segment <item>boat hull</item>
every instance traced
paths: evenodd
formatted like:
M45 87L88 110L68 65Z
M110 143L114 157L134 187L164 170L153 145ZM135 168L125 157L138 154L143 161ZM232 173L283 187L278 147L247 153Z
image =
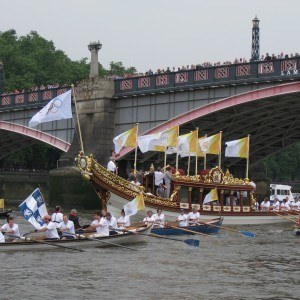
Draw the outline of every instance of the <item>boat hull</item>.
M62 240L54 241L41 241L47 243L44 243L33 241L18 242L4 243L0 243L0 252L30 251L63 250L61 247L56 247L55 245L77 249L96 248L110 247L115 246L112 244L121 245L129 245L141 243L145 242L147 238L146 236L141 234L128 232L128 233L121 234L109 236L108 237L94 238L97 240L85 239ZM152 227L148 226L147 228L140 229L138 232L145 234L149 234ZM100 242L103 241L103 243Z
M217 226L221 226L223 221L223 218L218 218L218 219L210 221L209 223L216 226L211 226L208 224L204 224L192 226L180 227L176 226L177 228L171 226L167 226L163 228L153 228L151 229L151 233L159 235L188 235L186 234L194 235L194 233L186 231L187 230L194 231L199 233L208 234L216 234L220 231L220 227L214 227Z
M271 212L264 212L259 211L255 212L221 212L222 217L224 217L223 225L249 225L272 224L277 223L288 222L287 220L277 215L275 215ZM122 197L111 192L110 199L107 204L108 211L115 215L119 215L121 210L125 204L127 204L129 200L122 198ZM177 218L180 212L180 209L169 210L164 207L163 212L165 215L167 222L174 222ZM217 212L215 213L210 211L208 212L203 211L201 214L201 219L205 220L209 220L219 218L220 214ZM138 213L131 217L131 222L138 222L142 220L145 216L145 211L138 211ZM150 206L146 204L146 211L149 210L155 211L160 206Z

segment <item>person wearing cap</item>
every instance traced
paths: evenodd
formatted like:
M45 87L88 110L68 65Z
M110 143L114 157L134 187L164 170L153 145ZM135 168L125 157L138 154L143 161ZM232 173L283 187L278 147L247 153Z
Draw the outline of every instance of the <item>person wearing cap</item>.
M198 209L196 205L193 205L192 208L192 212L190 212L187 216L188 223L191 224L195 223L200 222L200 212L199 214Z
M188 218L187 214L186 214L184 209L180 209L180 214L177 218L176 221L179 223L179 227L184 227L188 226L187 218Z
M64 215L63 217L63 221L60 223L59 223L57 227L58 229L62 234L62 239L72 239L76 238L75 231L75 227L73 221L70 221L67 215Z
M63 214L61 212L61 208L59 205L55 207L55 212L52 214L51 221L55 223L56 225L56 226L63 221Z
M119 228L123 228L129 226L130 226L130 217L125 215L125 212L123 208L121 211L121 215L117 220L117 224Z
M43 218L43 220L45 223L41 229L36 229L35 232L46 232L46 240L57 240L59 239L59 235L57 229L57 224L52 221L50 216L49 215L45 215Z
M116 174L117 172L117 166L116 166L114 157L110 157L110 160L107 165L107 170L111 172Z
M79 223L79 218L77 214L77 210L76 209L72 209L70 214L69 216L69 220L73 222L75 227L75 229L80 229L81 227L81 225Z
M86 230L89 230L89 228L96 229L97 233L97 235L93 235L92 237L106 236L109 236L109 225L106 219L107 218L102 217L102 216L101 212L95 212L94 216L94 220Z

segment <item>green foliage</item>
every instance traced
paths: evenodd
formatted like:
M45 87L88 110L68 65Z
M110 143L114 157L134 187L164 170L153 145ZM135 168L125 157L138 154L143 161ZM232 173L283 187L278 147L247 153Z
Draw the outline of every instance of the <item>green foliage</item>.
M31 31L28 35L18 37L16 31L12 29L4 32L0 32L0 59L4 64L4 92L11 92L15 90L28 90L32 87L57 83L62 84L67 84L74 83L88 77L89 73L89 65L87 57L77 61L73 61L61 50L56 49L53 42L45 39L39 35L36 31ZM111 62L109 70L106 70L103 66L99 64L99 75L103 77L116 75L121 76L127 73L132 74L137 71L133 67L125 68L121 62Z
M290 181L300 179L300 143L291 146L263 160L264 165L267 173L268 178L272 180L279 181L285 181L283 180Z

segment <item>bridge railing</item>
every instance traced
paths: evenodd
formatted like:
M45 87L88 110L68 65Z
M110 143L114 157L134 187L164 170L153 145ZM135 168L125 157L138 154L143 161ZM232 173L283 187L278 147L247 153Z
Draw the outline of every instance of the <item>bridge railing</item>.
M3 110L15 108L21 109L22 108L39 107L43 107L50 100L57 96L66 92L71 88L67 86L65 87L61 87L42 90L13 94L9 94L0 96L0 111Z
M115 96L123 96L137 94L144 94L154 92L160 92L164 90L178 90L191 88L195 88L203 86L209 86L233 83L257 81L263 81L269 79L287 77L295 77L300 75L299 67L300 63L300 57L293 57L295 58L273 60L245 63L207 67L168 73L163 73L152 75L128 78L120 79L115 79Z

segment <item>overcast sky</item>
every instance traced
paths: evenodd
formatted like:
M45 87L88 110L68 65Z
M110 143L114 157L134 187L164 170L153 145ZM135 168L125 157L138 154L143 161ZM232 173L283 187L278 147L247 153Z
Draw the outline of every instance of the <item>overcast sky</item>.
M260 20L260 36L261 54L268 52L272 54L300 52L300 16L300 0L122 0L0 0L0 31L5 31L12 28L16 30L18 35L28 34L31 30L35 30L43 37L54 42L56 48L63 50L70 58L75 60L90 56L87 46L90 41L99 41L104 45L98 58L104 66L108 67L110 61L121 61L127 66L134 65L141 73L150 68L154 69L200 63L206 61L213 62L231 60L242 57L249 59L251 48L251 37L252 19L257 15Z

